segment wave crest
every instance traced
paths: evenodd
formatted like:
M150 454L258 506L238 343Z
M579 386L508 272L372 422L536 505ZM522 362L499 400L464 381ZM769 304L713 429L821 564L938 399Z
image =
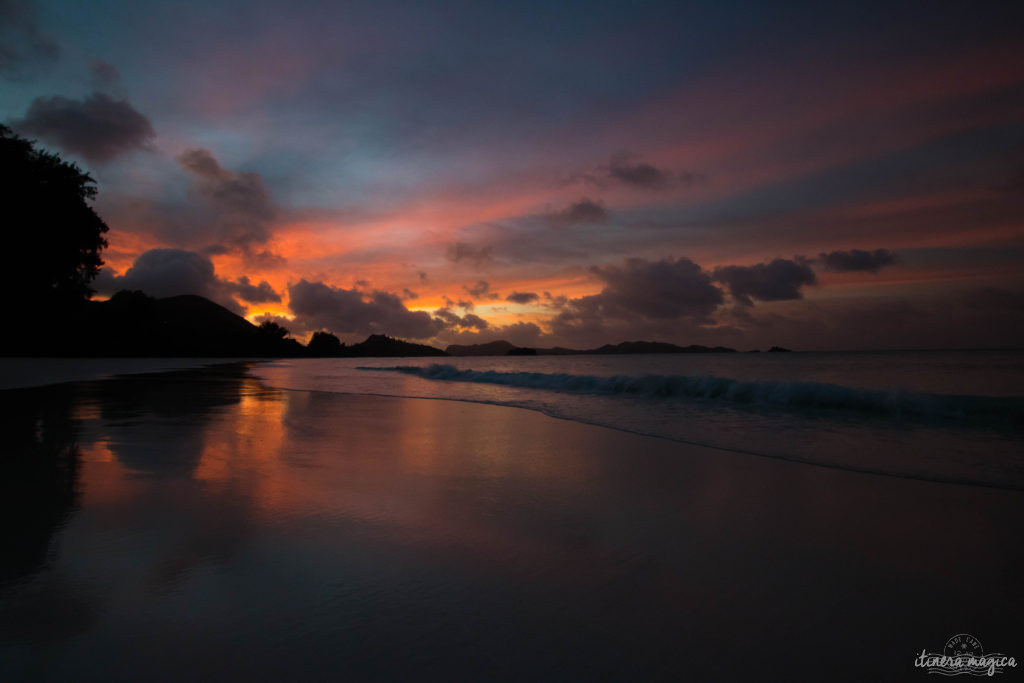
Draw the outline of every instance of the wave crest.
M450 364L432 364L424 366L358 367L359 370L396 372L436 381L451 381L490 384L581 394L620 394L653 397L707 399L784 408L825 409L894 415L958 418L1010 418L1016 421L1024 420L1024 399L1016 397L996 397L923 394L903 391L860 388L816 382L748 381L713 376L649 375L608 377L554 373L483 371L458 368Z

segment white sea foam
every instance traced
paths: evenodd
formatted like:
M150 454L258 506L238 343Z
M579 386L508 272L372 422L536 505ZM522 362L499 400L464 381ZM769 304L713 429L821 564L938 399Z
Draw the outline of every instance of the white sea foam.
M652 397L705 399L782 408L817 409L911 416L952 418L979 417L1024 417L1024 399L1013 397L934 395L895 390L871 389L816 382L746 381L709 375L697 376L668 375L598 376L558 373L508 372L459 368L449 364L432 364L427 366L358 367L360 370L397 372L430 380L490 384L580 394L624 394Z
M675 354L640 356L453 357L440 364L432 359L301 359L254 365L253 372L271 387L353 394L370 394L479 402L536 410L555 417L728 450L875 473L1024 489L1024 354L1016 351L972 352L802 353L786 354Z

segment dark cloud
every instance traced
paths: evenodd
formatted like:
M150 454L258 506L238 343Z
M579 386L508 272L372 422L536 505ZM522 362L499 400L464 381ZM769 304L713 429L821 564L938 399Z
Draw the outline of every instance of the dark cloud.
M224 245L216 244L205 247L201 250L203 254L204 253L212 256L217 255L222 255L230 253L231 249Z
M211 235L220 243L232 249L240 250L251 264L267 268L277 267L283 264L283 258L266 250L257 250L256 246L264 243L270 238L272 223L279 212L259 173L236 172L223 168L210 151L203 149L191 149L179 156L178 161L185 170L192 174L195 191L204 201L209 212Z
M113 275L108 269L102 269L95 283L98 292L108 295L122 289L139 290L158 298L188 294L203 296L222 305L239 314L244 312L234 297L250 303L281 302L281 296L265 280L254 286L246 275L234 281L219 278L209 257L197 252L174 249L153 249L141 254L122 276Z
M871 251L855 249L847 251L836 251L820 254L819 259L826 270L837 272L849 272L864 271L876 273L883 267L897 263L899 259L895 253L886 249L878 249Z
M418 273L419 279L421 284L427 284L428 282L428 275L426 272L422 271L418 271Z
M57 145L92 162L103 163L131 150L145 148L156 134L147 118L126 101L115 99L103 92L95 92L81 101L58 96L36 98L31 104L24 118L11 124L23 133Z
M489 328L489 323L481 317L471 312L474 308L473 302L466 300L453 301L445 295L445 306L434 311L435 319L439 322L441 327L440 331L446 331L453 332L457 329L482 331ZM463 309L464 315L460 316L453 309L457 307Z
M554 308L563 308L567 303L569 298L564 295L553 296L550 292L544 290L543 294L545 301L545 305Z
M102 269L94 285L100 294L109 294L122 289L142 291L151 296L159 298L188 294L199 295L214 301L241 315L242 309L231 296L241 284L224 281L216 276L213 264L207 256L196 252L173 249L153 249L141 254L122 276L114 276L106 269Z
M537 346L542 334L541 328L533 322L520 322L499 326L488 325L475 330L467 329L459 331L449 330L439 335L445 343L456 344L478 344L501 340L508 341L514 345L528 347Z
M463 286L464 290L472 297L477 298L482 298L490 292L490 284L486 281L481 280L471 287L467 286Z
M465 327L480 330L484 330L489 327L489 323L484 319L472 313L467 313L462 318L462 326Z
M295 325L305 330L326 330L339 334L367 334L380 333L415 339L430 338L444 326L443 322L431 317L427 312L410 312L397 295L379 291L370 293L334 287L321 282L310 282L303 279L288 287L291 311L296 315Z
M591 270L606 283L606 287L597 297L602 308L620 314L637 315L656 318L690 318L696 320L706 320L723 300L722 292L712 284L711 278L699 265L684 256L674 260L670 258L652 262L644 259L627 259L623 267L612 266L596 267Z
M29 76L36 67L48 65L56 61L60 53L59 47L55 40L41 31L37 23L36 12L33 3L22 0L0 0L0 76L12 79L23 79Z
M418 299L418 293L408 288L403 288L403 297L408 300Z
M767 301L777 301L797 299L801 298L801 287L816 284L816 275L806 260L799 258L795 260L783 259L776 259L766 264L762 263L749 266L725 266L715 267L712 279L725 285L734 299L744 305L752 305L752 300Z
M225 284L229 290L243 300L250 303L281 302L281 295L275 291L268 282L262 281L257 285L252 284L247 276L242 276L236 281Z
M101 59L96 59L91 62L90 67L90 71L94 87L101 89L108 88L117 85L120 81L120 74L117 68L111 64Z
M447 245L447 256L449 260L455 263L463 263L471 265L479 269L491 264L493 261L492 247L488 245L476 245L465 242L455 242Z
M676 172L639 161L634 153L620 152L613 155L607 164L599 165L595 171L583 174L583 179L600 188L606 188L613 185L617 185L650 190L661 190L673 187L688 187L707 179L703 174L681 171Z
M504 298L508 301L519 304L526 304L538 301L540 297L536 293L530 292L513 292Z
M239 250L245 260L247 265L255 269L264 270L271 270L279 268L287 264L287 258L266 249L258 250L251 248L244 248L240 249L222 244L214 244L203 247L199 251L210 256L229 254ZM197 217L200 226L207 225L206 220L212 220L207 216ZM176 236L180 236L179 232Z
M265 270L270 270L282 267L287 263L287 259L280 255L265 249L257 251L243 249L242 253L248 265L254 268Z
M451 309L450 305L446 305L445 307L438 309L434 312L436 319L440 321L444 329L453 330L457 328L472 329L479 331L485 330L489 327L489 323L484 319L472 313L467 313L461 317Z
M434 311L435 318L440 320L445 328L450 328L457 327L463 319L447 305Z
M585 197L562 210L546 215L547 222L554 227L565 227L580 224L602 224L607 222L609 215L607 209L600 203Z
M117 289L140 290L151 296L160 298L185 294L193 294L213 298L219 293L220 282L215 274L213 262L207 257L196 252L173 249L153 249L140 255L124 275L111 277L110 282Z
M542 331L535 323L518 321L518 322L502 326L495 331L500 337L518 346L534 346L541 336Z
M672 178L671 170L660 169L650 164L644 163L632 163L632 155L625 153L620 153L613 156L607 168L607 177L613 180L627 185L651 189L661 189L668 186Z
M588 344L615 334L632 336L647 331L665 336L664 330L689 329L712 322L712 316L724 300L723 292L712 283L710 275L694 262L683 257L651 261L636 258L629 259L621 266L594 267L591 271L606 284L598 294L558 302L560 311L551 320L552 333L560 339Z

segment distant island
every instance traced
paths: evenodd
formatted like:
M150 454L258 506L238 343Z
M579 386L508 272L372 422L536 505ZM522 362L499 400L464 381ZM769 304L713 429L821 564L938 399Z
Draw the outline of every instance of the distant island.
M18 344L4 346L5 355L115 357L394 357L585 355L719 353L736 353L735 349L720 346L710 347L698 345L682 346L663 342L633 341L587 349L518 347L505 340L469 345L453 344L444 349L405 341L382 334L372 334L362 342L346 345L328 331L315 332L306 346L290 337L286 329L271 321L256 325L202 296L186 295L157 299L140 292L120 291L107 301L86 301L69 316L47 333ZM773 346L769 351L788 351Z
M720 346L710 347L699 345L690 345L685 347L663 342L638 341L624 342L614 345L608 344L594 349L571 349L562 347L540 348L517 347L504 340L484 344L468 345L449 345L444 351L451 356L488 356L511 355L599 355L646 354L709 353L736 353L735 349Z

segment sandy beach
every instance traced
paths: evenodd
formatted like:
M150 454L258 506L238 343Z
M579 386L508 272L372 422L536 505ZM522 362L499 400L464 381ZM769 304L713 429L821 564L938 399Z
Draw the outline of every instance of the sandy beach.
M7 680L271 679L392 680L422 678L457 680L909 680L921 650L938 651L952 634L970 631L990 650L1021 656L1024 631L1018 612L1024 601L1024 494L1014 491L869 475L702 448L561 420L523 409L447 401L267 389L239 365L4 391L3 533L7 543L0 581L0 678Z

